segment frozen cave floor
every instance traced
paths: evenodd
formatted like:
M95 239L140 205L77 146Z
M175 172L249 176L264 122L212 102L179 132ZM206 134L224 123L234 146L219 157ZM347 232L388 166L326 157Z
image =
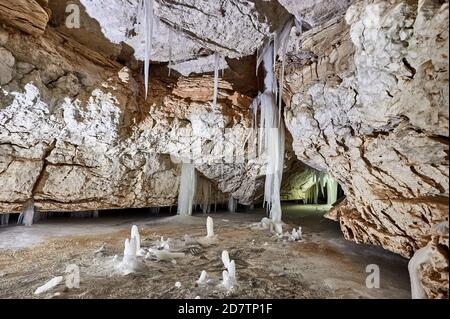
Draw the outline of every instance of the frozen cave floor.
M276 239L266 230L255 230L252 225L261 220L264 214L260 209L250 213L220 213L212 214L218 239L216 245L187 250L185 258L177 259L177 263L146 260L144 271L126 276L116 273L107 267L115 254L122 258L124 240L129 236L131 225L138 225L143 246L161 238L181 238L186 234L196 238L205 236L205 215L197 215L191 218L143 216L137 217L110 216L97 219L59 219L43 221L30 228L20 227L0 228L0 298L198 298L378 298L410 298L410 286L406 259L375 246L360 245L344 240L337 223L322 217L328 207L308 205L283 205L286 232L300 225L303 229L303 240L298 242L284 242ZM224 249L229 251L231 259L235 260L238 285L233 291L227 291L217 286L200 286L196 284L202 270L206 270L210 277L220 278L223 270L221 254ZM80 267L80 289L68 289L61 287L37 296L33 292L54 277L63 275L68 264L75 264ZM380 289L366 287L366 265L375 264L380 267ZM101 253L95 253L103 244L106 249Z

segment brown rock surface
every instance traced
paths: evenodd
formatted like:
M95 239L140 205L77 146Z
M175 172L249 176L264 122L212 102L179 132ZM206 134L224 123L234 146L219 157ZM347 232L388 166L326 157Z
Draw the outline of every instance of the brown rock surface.
M345 21L337 19L305 34L301 53L291 52L291 63L286 81L285 99L288 105L285 114L287 126L294 138L293 147L299 159L320 170L327 170L342 186L347 198L328 215L340 222L345 237L356 242L380 245L387 249L408 257L431 240L433 227L448 220L448 5L436 1L419 1L419 8L408 2L362 1L350 6ZM441 283L448 283L448 257L446 265L432 266L433 271L444 273ZM433 289L440 291L433 282L428 296L438 296ZM429 274L426 280L432 280Z

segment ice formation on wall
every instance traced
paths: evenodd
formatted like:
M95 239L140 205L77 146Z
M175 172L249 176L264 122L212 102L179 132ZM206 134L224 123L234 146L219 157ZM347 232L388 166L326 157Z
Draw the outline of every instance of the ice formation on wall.
M194 202L194 198L196 190L197 179L196 172L194 165L190 163L183 163L182 166L181 178L179 195L178 200L178 215L188 216L192 215L193 206Z

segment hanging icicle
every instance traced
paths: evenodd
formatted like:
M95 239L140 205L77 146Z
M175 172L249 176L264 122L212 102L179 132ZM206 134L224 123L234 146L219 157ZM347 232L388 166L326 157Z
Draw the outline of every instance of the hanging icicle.
M212 106L213 111L215 111L217 106L218 93L219 79L219 70L220 56L218 52L215 52L214 57L214 85L213 104L213 108Z
M148 94L150 63L150 58L152 46L153 34L154 12L153 4L153 0L140 0L139 7L139 12L143 12L140 17L144 20L142 24L144 29L145 46L144 69L145 94L145 98L147 98Z

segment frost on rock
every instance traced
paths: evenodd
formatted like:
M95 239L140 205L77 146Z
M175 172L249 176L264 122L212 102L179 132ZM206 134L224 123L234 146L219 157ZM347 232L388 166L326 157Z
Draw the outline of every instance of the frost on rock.
M59 276L52 279L42 286L38 287L35 291L34 294L37 295L44 293L50 290L55 288L59 285L64 281L64 277L63 276Z
M178 215L187 216L191 216L192 214L193 207L197 181L196 171L194 165L190 163L183 163L182 166L181 178L179 195L178 200Z

